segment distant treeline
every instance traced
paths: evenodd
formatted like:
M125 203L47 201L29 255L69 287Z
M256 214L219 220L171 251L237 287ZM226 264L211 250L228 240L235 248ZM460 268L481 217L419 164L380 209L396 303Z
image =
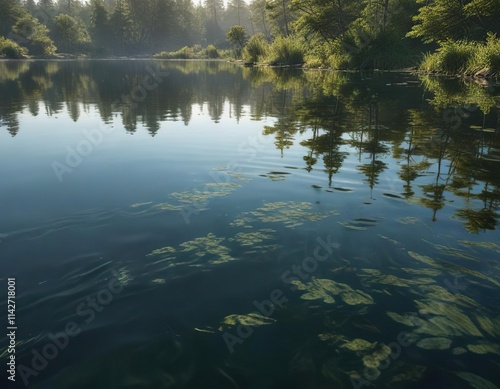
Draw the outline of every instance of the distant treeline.
M101 55L125 55L162 53L165 58L194 56L217 57L215 49L233 48L232 55L253 62L266 62L274 64L305 64L310 67L323 67L339 69L381 68L386 69L417 65L422 61L422 52L435 52L434 57L426 56L422 71L447 73L480 73L484 75L494 75L500 72L499 38L495 35L500 32L500 0L334 0L251 0L248 4L243 0L230 0L225 7L223 0L205 0L196 4L191 0L92 0L88 2L77 0L0 0L0 56L23 57L27 55L52 56L57 52L62 53ZM207 52L200 49L210 47Z

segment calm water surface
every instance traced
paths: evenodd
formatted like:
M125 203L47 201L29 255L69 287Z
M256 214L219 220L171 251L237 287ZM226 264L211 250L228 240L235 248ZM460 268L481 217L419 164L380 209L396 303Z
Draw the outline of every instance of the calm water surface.
M3 371L1 387L80 388L494 388L500 385L500 237L498 227L500 200L500 88L453 80L419 77L401 73L352 74L245 68L221 62L73 61L65 62L0 62L0 248L3 325L7 326L7 277L16 277L16 383L12 384ZM3 364L8 360L7 338L2 334L0 352Z

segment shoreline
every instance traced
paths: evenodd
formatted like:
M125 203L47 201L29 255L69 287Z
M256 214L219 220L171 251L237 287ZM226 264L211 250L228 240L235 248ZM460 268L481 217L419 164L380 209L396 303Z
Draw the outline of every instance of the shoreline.
M256 63L251 66L247 66L245 62L241 60L230 60L221 58L209 59L172 59L156 58L153 56L140 56L138 57L107 57L103 58L87 57L65 57L43 58L0 58L0 63L13 62L65 62L88 61L155 61L178 62L223 62L232 63L239 66L254 68L288 69L295 70L318 71L324 72L329 71L345 73L379 72L394 73L404 73L418 75L425 75L433 77L457 79L460 78L478 83L484 85L500 85L500 76L491 76L463 74L452 75L443 73L425 72L420 71L415 67L395 69L343 69L321 68L309 68L299 64L291 65L272 65L260 63Z

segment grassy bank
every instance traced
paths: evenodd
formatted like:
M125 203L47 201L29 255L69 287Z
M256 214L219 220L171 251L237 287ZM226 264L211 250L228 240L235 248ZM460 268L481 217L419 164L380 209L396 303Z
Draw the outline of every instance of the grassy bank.
M486 42L468 41L447 41L442 43L435 53L425 55L423 60L420 65L419 69L423 72L451 75L462 75L491 78L496 78L500 77L500 39L493 34L489 34Z

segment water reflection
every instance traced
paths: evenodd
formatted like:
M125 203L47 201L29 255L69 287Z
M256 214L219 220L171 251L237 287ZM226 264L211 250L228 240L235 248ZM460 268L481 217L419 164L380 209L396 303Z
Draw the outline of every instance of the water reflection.
M454 215L464 222L464 227L471 232L494 229L497 223L500 194L498 168L500 161L500 101L498 89L470 82L426 77L418 79L408 75L374 74L369 75L340 73L244 68L223 62L71 61L25 62L0 62L0 125L14 137L21 131L19 115L27 110L32 116L43 115L53 116L65 110L75 123L81 114L95 106L102 121L107 123L119 115L126 131L133 133L143 126L154 137L164 122L181 121L188 125L193 118L193 106L207 112L213 122L219 123L225 109L237 121L246 115L257 121L268 116L275 119L272 125L263 125L262 134L273 138L277 151L283 157L289 148L298 142L305 150L302 164L305 171L320 170L327 174L326 191L336 187L335 176L343 167L346 155L357 155L358 161L356 168L372 191L388 171L397 169L397 176L391 173L391 193L386 194L430 209L432 221L439 220L439 212L449 201L462 200ZM152 68L165 75L157 87L147 91L147 98L128 104L124 103L132 90L140 86Z

